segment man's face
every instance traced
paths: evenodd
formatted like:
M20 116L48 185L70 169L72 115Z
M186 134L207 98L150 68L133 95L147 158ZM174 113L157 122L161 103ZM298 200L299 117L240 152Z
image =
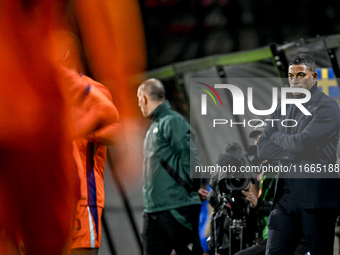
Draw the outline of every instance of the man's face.
M310 90L315 83L317 78L317 73L315 72L311 72L309 68L307 66L303 65L291 65L290 67L289 65L288 77L291 89L292 88L303 88L309 90ZM297 92L292 94L296 97L304 97L305 95L306 94L302 93Z
M145 95L143 91L143 87L141 87L143 86L139 87L137 94L138 100L138 104L144 117L147 117L148 115L148 108L146 104Z

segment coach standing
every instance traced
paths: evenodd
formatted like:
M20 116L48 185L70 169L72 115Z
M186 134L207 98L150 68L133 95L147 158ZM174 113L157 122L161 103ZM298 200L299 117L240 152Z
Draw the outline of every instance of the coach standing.
M259 156L261 158L281 160L282 164L292 171L285 173L279 173L273 208L268 221L269 230L266 254L292 254L302 237L305 237L311 255L320 254L324 255L333 254L334 234L336 218L339 212L340 202L340 182L336 172L331 173L330 169L336 167L338 140L339 142L340 112L337 103L322 92L317 87L317 77L315 60L307 54L297 54L289 64L288 78L291 88L303 88L309 90L312 99L302 105L312 114L307 116L292 104L286 106L286 115L281 116L281 106L279 102L277 109L269 118L280 120L268 125L257 143ZM290 127L279 125L283 119L294 119L297 124ZM297 99L305 97L305 93L293 93L293 98ZM317 171L322 170L322 173L316 173L315 169L318 165ZM295 173L292 169L296 169Z
M199 164L199 158L197 150L192 138L191 130L187 121L180 115L171 109L169 103L165 98L165 90L163 84L158 80L154 79L150 79L143 82L140 86L137 94L138 100L143 116L151 119L152 123L146 135L144 142L143 190L144 212L143 234L144 255L163 254L170 254L173 249L176 251L177 255L186 254L197 254L201 255L203 252L200 245L198 231L198 225L201 201L198 192L200 185L200 180L190 178L190 163L195 164Z

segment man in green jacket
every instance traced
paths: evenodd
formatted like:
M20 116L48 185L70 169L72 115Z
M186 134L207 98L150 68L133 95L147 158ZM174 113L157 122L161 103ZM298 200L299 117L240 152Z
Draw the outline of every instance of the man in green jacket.
M140 85L137 95L139 103L143 116L151 119L152 123L146 135L144 142L143 189L144 215L143 233L144 255L163 254L170 254L173 249L177 255L202 254L198 232L198 225L201 202L200 197L206 198L207 192L200 188L200 179L191 178L189 169L194 169L195 165L200 165L199 155L192 137L193 135L189 123L179 114L171 109L169 103L165 98L165 90L163 85L158 79L148 79Z

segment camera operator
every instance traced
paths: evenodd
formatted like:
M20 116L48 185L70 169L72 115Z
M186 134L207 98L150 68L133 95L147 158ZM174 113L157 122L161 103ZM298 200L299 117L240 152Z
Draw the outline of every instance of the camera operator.
M256 216L254 211L249 205L245 197L242 193L243 190L250 190L255 193L254 188L255 178L247 173L237 172L215 172L212 176L210 182L211 189L208 196L208 200L214 209L214 212L211 223L211 235L209 243L210 249L216 253L223 254L233 254L241 249L249 247L254 243L256 228ZM248 154L244 152L238 143L232 142L227 145L226 149L226 153L220 155L217 161L217 165L234 167L239 170L241 166L246 166L251 164Z
M259 186L258 194L254 194L254 192L246 191L242 191L242 192L249 204L256 212L258 216L259 220L259 232L260 236L259 240L257 244L244 250L239 251L234 255L265 255L266 246L268 235L268 228L267 223L269 214L270 214L272 205L273 203L276 180L275 175L277 174L275 173L258 174ZM266 126L266 123L260 122L255 126L253 131L248 136L253 139L255 145L249 147L249 154L253 155L254 158L252 160L253 164L271 164L275 165L275 162L266 160L262 161L258 159L257 155L256 144L260 137ZM306 245L305 240L301 240L301 241L294 253L294 255L305 255L308 251Z

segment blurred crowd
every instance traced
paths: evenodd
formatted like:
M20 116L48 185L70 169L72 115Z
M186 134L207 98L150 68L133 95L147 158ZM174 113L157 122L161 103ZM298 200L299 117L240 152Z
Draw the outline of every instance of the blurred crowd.
M336 1L328 0L312 4L308 1L288 1L282 2L266 0L255 1L247 0L203 0L199 1L177 0L146 0L141 2L143 17L145 26L148 54L149 68L152 69L173 63L202 57L214 54L227 54L234 51L251 50L274 43L281 44L302 38L307 39L321 35L337 34L340 30L340 18L336 11Z

